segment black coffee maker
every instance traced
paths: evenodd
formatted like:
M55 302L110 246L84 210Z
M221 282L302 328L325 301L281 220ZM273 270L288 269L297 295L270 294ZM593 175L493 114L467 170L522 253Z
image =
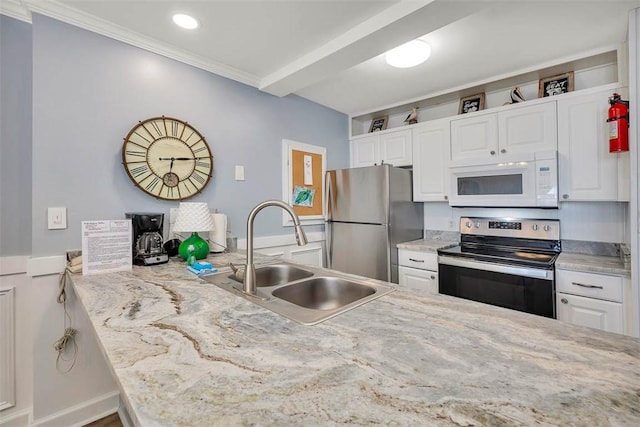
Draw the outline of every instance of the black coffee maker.
M162 233L164 214L160 213L126 213L126 218L131 219L132 223L133 245L133 264L146 266L160 264L168 262L168 255L164 249Z

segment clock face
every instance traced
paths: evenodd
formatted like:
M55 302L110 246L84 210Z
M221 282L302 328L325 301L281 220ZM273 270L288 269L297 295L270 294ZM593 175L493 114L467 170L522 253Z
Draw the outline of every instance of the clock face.
M122 151L122 161L128 175L137 187L156 198L167 200L185 200L201 192L210 180L213 170L213 159L210 149L203 136L194 128L186 122L173 118L163 116L145 120L134 126L124 140Z

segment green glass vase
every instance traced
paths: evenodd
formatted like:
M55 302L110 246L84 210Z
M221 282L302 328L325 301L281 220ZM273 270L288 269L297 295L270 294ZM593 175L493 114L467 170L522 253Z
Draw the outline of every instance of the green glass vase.
M197 260L206 258L209 253L209 246L206 240L205 240L198 235L197 232L193 232L190 237L184 240L180 245L178 251L183 260L188 261L189 256L192 255Z

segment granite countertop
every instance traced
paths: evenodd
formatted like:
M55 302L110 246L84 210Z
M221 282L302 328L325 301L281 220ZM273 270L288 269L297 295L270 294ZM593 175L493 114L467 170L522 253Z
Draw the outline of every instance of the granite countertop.
M431 253L437 253L438 249L448 248L457 245L460 241L439 240L435 239L419 239L417 240L400 243L396 245L398 249L404 249L424 252Z
M568 252L562 252L558 257L555 264L556 268L573 270L597 273L620 275L627 277L631 276L630 266L626 266L619 256L607 256Z
M129 272L90 276L70 275L73 287L92 324L121 392L121 396L135 426L269 425L465 425L640 425L640 340L443 295L423 295L410 290L398 290L312 327L298 324L207 283L187 271L183 262L176 261L153 267L135 267ZM92 333L83 327L79 333Z

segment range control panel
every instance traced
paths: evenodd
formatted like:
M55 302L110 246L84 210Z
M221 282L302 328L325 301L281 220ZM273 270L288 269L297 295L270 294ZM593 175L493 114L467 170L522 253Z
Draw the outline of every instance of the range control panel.
M496 229L517 230L521 230L522 228L522 222L498 221L489 221L488 225L489 229Z
M523 219L501 218L467 217L460 217L460 233L468 235L522 238L533 239L556 240L560 240L560 221L548 219Z

